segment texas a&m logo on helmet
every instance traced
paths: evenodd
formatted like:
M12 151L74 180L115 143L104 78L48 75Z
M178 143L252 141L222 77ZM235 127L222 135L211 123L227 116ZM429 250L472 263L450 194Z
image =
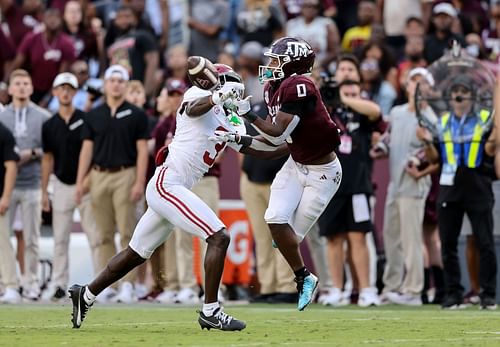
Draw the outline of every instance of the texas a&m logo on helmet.
M261 82L281 80L293 75L299 75L309 73L311 72L314 64L315 54L310 45L305 41L300 39L289 37L285 37L279 39L273 43L269 51L263 54L270 58L270 62L266 65L259 66L259 78Z

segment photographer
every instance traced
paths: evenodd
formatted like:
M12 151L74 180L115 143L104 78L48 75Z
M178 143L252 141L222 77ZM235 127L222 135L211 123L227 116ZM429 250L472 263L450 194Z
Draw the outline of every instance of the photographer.
M364 307L379 304L376 288L371 288L369 282L369 256L365 234L373 229L370 217L369 197L372 193L371 175L372 171L372 161L369 155L372 134L374 127L381 118L380 106L372 102L361 98L359 65L356 58L351 55L344 55L339 58L334 81L328 79L322 89L322 94L326 102L333 120L341 130L341 144L336 151L343 168L344 175L338 191L319 220L320 234L327 237L331 272L334 287L323 303L335 306L344 304L341 290L344 283L344 241L348 242L350 254L359 285L360 293L358 305Z
M460 268L457 250L457 245L465 212L469 218L480 257L480 304L482 309L495 309L497 267L493 234L493 220L492 211L494 199L492 189L492 168L486 167L495 151L495 127L492 132L490 126L491 112L485 109L475 109L476 92L478 87L470 77L464 73L453 77L450 83L449 102L450 110L442 115L437 125L437 134L433 136L429 131L423 128L417 128L417 136L424 144L425 152L430 161L441 163L440 189L438 199L438 221L442 245L442 253L447 289L447 296L441 308L450 309L463 307L463 288L461 284Z
M423 147L416 137L415 132L419 122L419 118L425 118L426 123L435 124L437 119L431 108L421 104L422 115L417 114L414 97L417 84L420 83L421 88L427 85L434 85L433 76L424 68L415 68L409 72L406 84L408 103L392 108L389 118L391 132L390 137L388 135L371 150L372 158L389 157L389 170L390 176L385 207L383 232L386 257L386 265L383 278L384 286L384 299L397 304L415 306L422 305L421 295L424 285L424 256L422 231L425 203L431 185L430 172L437 169L437 166L430 166L422 160Z

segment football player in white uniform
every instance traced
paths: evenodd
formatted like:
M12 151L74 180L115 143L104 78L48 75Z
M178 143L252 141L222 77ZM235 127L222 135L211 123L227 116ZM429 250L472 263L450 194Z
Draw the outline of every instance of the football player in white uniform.
M167 221L194 235L203 238L208 244L204 263L205 273L205 302L198 321L202 329L241 330L246 327L245 322L236 319L224 312L217 300L217 294L223 270L225 257L230 240L225 226L215 213L197 196L189 190L208 170L214 163L217 156L226 146L226 141L235 150L269 159L276 158L288 154L287 146L272 146L244 134L244 127L242 119L224 105L231 105L231 99L238 99L242 97L244 89L241 79L230 67L222 64L215 64L220 80L217 91L213 92L196 87L192 87L186 92L181 106L177 113L177 126L175 135L167 150L160 151L155 174L147 185L146 194L148 209L138 223L128 247L112 258L105 269L87 286L73 285L69 291L73 304L73 328L79 328L88 310L92 305L96 296L107 287L121 278L152 255L155 249L167 239L172 231L168 226ZM231 135L217 136L218 132ZM167 156L164 161L162 155Z

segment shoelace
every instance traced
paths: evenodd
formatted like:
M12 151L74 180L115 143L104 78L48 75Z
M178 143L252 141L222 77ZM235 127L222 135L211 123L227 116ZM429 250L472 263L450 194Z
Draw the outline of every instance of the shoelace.
M233 317L229 315L224 312L223 311L222 307L221 307L215 316L217 318L225 324L229 324L232 321Z

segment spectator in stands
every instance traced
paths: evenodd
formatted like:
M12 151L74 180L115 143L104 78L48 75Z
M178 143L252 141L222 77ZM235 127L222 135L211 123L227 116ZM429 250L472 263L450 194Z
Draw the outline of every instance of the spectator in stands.
M82 143L81 136L84 114L81 110L76 110L71 102L78 88L78 81L75 75L68 73L62 73L57 75L53 83L53 94L58 99L59 109L43 126L42 131L43 149L44 153L42 161L42 204L44 212L50 212L51 208L49 199L48 186L51 173L55 176L53 180L52 218L54 242L52 284L50 298L55 301L65 298L69 277L69 248L70 236L73 224L73 216L75 208L79 209L82 228L88 237L91 251L93 254L96 247L96 227L89 194L85 194L78 206L75 201L75 188L79 155ZM92 257L94 265L94 272L98 270L95 253ZM88 192L88 177L85 186L85 191Z
M126 248L131 237L137 221L135 212L136 204L144 194L148 153L147 149L148 129L148 119L144 112L124 100L129 76L127 69L119 65L113 65L105 71L105 92L106 100L104 104L94 109L87 114L82 132L83 142L79 161L76 192L76 199L79 204L85 191L84 181L90 170L90 191L93 210L98 229L96 237L97 246L95 252L100 269L103 269L107 262L116 252L114 241L114 235L117 228L121 236L121 247ZM131 272L125 277L116 300L122 302L129 303L135 300L133 284L135 280L135 272Z
M293 273L282 254L276 249L272 247L272 237L264 218L264 214L270 198L270 188L272 181L287 159L283 158L275 160L263 160L246 154L242 161L242 173L240 179L240 190L249 218L255 242L255 255L257 275L260 286L260 293L253 298L251 302L287 302L294 303L297 299L297 294L293 280ZM253 105L253 111L263 117L267 117L267 109L264 102ZM249 134L256 134L256 130L247 124L247 130Z
M409 17L406 21L405 27L404 30L404 35L406 40L410 37L414 36L418 36L423 38L425 37L425 33L426 31L424 22L421 18L413 17Z
M111 65L115 64L119 64L125 67L130 74L132 79L142 81L146 89L146 94L148 98L153 96L155 89L154 77L159 65L159 54L157 45L154 37L150 32L140 29L136 29L137 21L136 15L130 7L123 6L118 9L115 17L114 24L118 30L118 34L114 41L110 41L109 37L106 37L107 47L107 55Z
M59 10L53 9L47 9L44 14L44 19L45 31L38 33L30 33L26 35L19 47L17 55L12 64L10 71L26 65L30 67L33 83L34 91L32 97L33 102L47 105L50 97L50 93L52 82L58 73L68 71L70 66L76 58L73 44L70 38L62 32L62 20Z
M9 210L12 215L10 220L12 220L17 207L21 205L25 246L25 272L23 282L23 296L29 300L35 300L39 298L40 290L38 283L39 242L41 221L41 191L40 187L41 173L40 163L43 154L42 147L42 124L51 116L47 111L30 102L30 97L33 91L32 79L26 70L15 70L10 74L8 94L12 97L12 103L8 105L0 115L0 121L13 133L19 153L20 159L18 166L18 173L14 190L11 197Z
M176 44L168 49L165 53L165 58L166 66L165 70L160 72L157 79L159 87L158 90L163 89L164 83L168 78L174 78L183 80L187 85L190 85L189 79L187 73L188 69L187 64L188 53L184 45L180 44Z
M496 309L496 276L497 270L493 232L493 219L492 215L493 199L491 174L485 168L484 164L488 157L495 155L495 130L488 134L489 129L485 125L485 121L491 115L489 110L474 110L475 83L468 75L455 75L451 81L449 88L450 102L450 111L442 115L437 127L437 135L434 139L430 132L423 128L417 128L417 137L423 142L427 157L433 162L440 162L442 167L440 179L440 188L438 200L438 220L442 246L442 253L447 291L447 296L441 306L446 309L462 308L463 288L460 282L460 269L457 252L458 238L461 230L464 213L469 217L480 257L480 263L481 309ZM480 139L477 143L475 139Z
M72 38L75 52L77 58L86 61L92 58L98 61L103 57L103 44L98 44L97 40L98 38L93 31L87 26L83 20L83 12L81 4L77 0L72 0L67 2L64 8L63 19L63 31ZM98 37L102 40L102 36Z
M278 38L283 36L285 21L284 16L279 6L275 5L272 0L245 0L239 12L238 12L236 20L238 32L241 38L241 44L251 41L256 41L264 46L268 46Z
M397 51L401 51L404 46L405 42L405 37L404 37L407 20L410 18L416 18L421 20L426 9L424 8L431 6L432 0L377 0L379 16L382 20L384 27L384 31L387 36L386 40L387 44Z
M19 284L16 272L16 260L12 245L10 241L10 234L9 215L10 201L16 180L17 168L17 162L19 158L14 149L16 144L11 132L0 122L0 220L0 252L2 255L2 261L0 261L0 277L6 291L0 297L0 303L6 303L15 304L21 302L21 297L19 293ZM4 107L0 106L0 113Z
M369 278L369 255L366 240L366 234L372 230L369 200L372 190L371 176L372 170L372 161L369 155L371 139L374 126L381 117L380 107L373 102L361 99L361 90L359 85L361 77L356 57L349 55L341 55L338 61L335 79L340 85L338 92L339 100L326 100L332 118L342 132L341 144L336 152L343 167L343 178L338 191L319 220L320 234L328 238L329 263L334 287L323 303L329 305L338 306L346 303L342 295L342 290L344 283L344 241L348 243L356 276L359 284L360 294L358 305L365 306L378 305L379 301L376 288L370 287Z
M4 31L3 28L0 28L0 47L3 47L0 51L0 83L2 84L0 87L0 92L6 93L7 85L3 81L7 79L5 72L7 69L9 63L15 58L16 52L16 47L13 42L9 34ZM0 98L0 102L5 102L4 97Z
M288 21L286 27L286 31L288 36L301 38L310 44L316 54L316 60L320 65L325 66L332 61L336 59L340 46L340 39L338 30L334 22L329 18L321 16L319 0L303 0L302 7L301 16L295 18Z
M489 59L493 61L497 61L500 54L500 2L495 2L491 4L490 9L489 17L490 21L490 27L483 30L481 34L482 39L489 55Z
M427 62L430 64L441 57L444 54L445 50L450 48L452 40L457 40L465 48L465 43L463 37L452 32L453 23L457 18L457 12L453 5L446 3L438 3L433 9L432 22L435 28L435 32L428 35L425 41L425 51L424 56Z
M259 80L259 66L263 64L263 47L258 41L250 41L243 44L241 47L240 53L238 57L238 62L239 74L242 76L246 95L252 95L251 104L258 104L264 101L263 92L263 86Z
M41 6L42 2L38 0L33 1L35 6L28 6L29 12L23 7L19 7L15 0L0 0L0 11L2 15L3 22L5 22L11 37L16 47L20 45L25 36L33 30L38 27L42 19ZM35 9L35 11L31 10Z
M424 260L422 231L425 203L431 184L429 173L438 167L426 165L428 170L423 169L423 164L417 162L419 158L418 154L422 152L422 146L415 134L418 123L414 95L417 84L433 86L434 80L431 74L424 68L417 68L409 71L406 87L408 103L393 108L389 114L390 134L390 139L384 143L387 149L377 151L381 144L377 145L371 156L388 155L390 177L384 213L384 246L386 257L386 266L383 279L385 297L391 302L396 304L417 306L422 304L421 296L424 285ZM430 106L421 107L421 117L425 117L432 125L438 121Z
M102 88L102 80L89 77L89 65L83 60L77 60L70 66L70 72L76 76L78 81L78 89L72 100L74 108L85 112L90 111L90 109L98 105L99 101L98 100L102 94L100 91ZM59 107L58 99L56 97L52 97L47 107L49 111L55 113Z
M361 54L361 71L363 83L362 85L363 93L365 96L379 105L383 115L387 115L390 111L397 96L396 90L397 82L397 71L394 65L393 59L388 49L384 44L372 42L363 47Z
M187 23L190 30L189 54L203 56L213 62L217 60L218 55L222 49L219 35L228 24L229 9L226 1L220 0L193 0L191 3L191 16L188 18Z
M399 62L398 67L398 86L400 91L398 101L403 101L398 103L401 104L407 102L406 92L402 88L407 84L408 78L408 73L412 70L419 67L424 67L428 65L424 58L424 40L423 36L408 36L406 40L403 59Z
M376 7L374 2L369 0L360 0L358 7L358 25L347 30L343 37L342 42L342 49L349 52L354 52L362 47L370 38L372 34L372 25L374 24L376 16Z

